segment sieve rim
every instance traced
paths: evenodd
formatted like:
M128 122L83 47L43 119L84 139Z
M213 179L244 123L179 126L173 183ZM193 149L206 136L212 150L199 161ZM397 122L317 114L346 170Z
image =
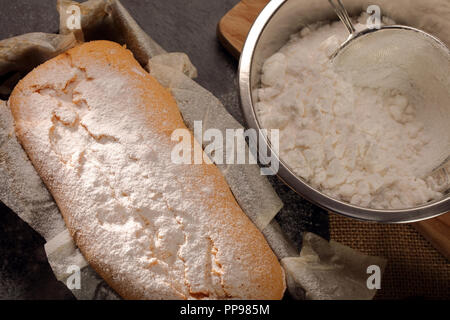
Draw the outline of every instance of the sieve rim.
M341 44L339 48L331 55L330 60L334 60L344 49L351 45L354 41L359 39L363 37L379 31L387 30L391 29L392 30L399 30L412 31L420 34L432 40L450 55L450 50L448 46L442 41L438 38L420 29L408 26L402 25L385 25L378 28L367 28L357 32L350 34L348 38L345 42Z

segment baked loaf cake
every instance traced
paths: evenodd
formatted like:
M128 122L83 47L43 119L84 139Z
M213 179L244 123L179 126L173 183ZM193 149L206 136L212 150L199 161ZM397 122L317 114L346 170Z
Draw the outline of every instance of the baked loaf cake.
M78 247L91 265L121 296L127 299L281 299L285 289L284 273L276 257L261 234L238 206L224 178L215 165L172 164L171 151L178 141L171 141L171 134L175 129L186 128L175 101L169 92L145 71L133 57L131 52L115 43L106 41L94 41L76 47L36 68L17 85L8 102L15 120L17 136L42 179L52 194Z

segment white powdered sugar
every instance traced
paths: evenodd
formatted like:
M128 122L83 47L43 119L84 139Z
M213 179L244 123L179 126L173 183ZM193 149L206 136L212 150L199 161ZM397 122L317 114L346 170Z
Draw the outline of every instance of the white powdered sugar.
M328 25L316 24L305 28L298 34L293 35L287 44L265 62L262 71L262 87L258 91L257 113L263 127L269 129L280 129L280 156L295 173L306 180L314 187L335 198L365 207L388 209L409 208L443 196L421 177L426 174L421 168L430 167L430 155L441 151L431 149L429 144L433 137L416 114L418 106L408 99L407 95L397 90L359 87L353 85L335 72L329 58L349 34L339 21Z
M30 74L15 97L27 102L13 108L19 137L31 159L65 216L68 227L87 260L99 272L112 278L105 280L119 292L129 298L170 299L207 299L263 297L272 294L271 286L265 288L259 285L265 281L272 282L273 274L282 270L255 270L252 266L267 266L269 261L278 262L261 235L233 201L231 193L224 182L220 183L218 170L202 166L173 164L171 160L171 151L174 144L170 137L172 131L183 124L181 118L173 116L177 112L176 104L147 88L158 85L137 64L133 64L140 72L111 66L93 59L86 61L83 55L74 56L67 53L63 61L50 61L41 68L39 77ZM108 51L108 59L114 60L117 49Z

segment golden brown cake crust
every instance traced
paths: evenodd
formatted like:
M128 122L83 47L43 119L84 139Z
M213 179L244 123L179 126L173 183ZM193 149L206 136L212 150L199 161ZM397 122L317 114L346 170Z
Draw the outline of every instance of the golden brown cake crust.
M175 101L168 90L164 88L139 65L130 52L119 45L108 41L94 41L76 47L36 68L19 83L10 97L9 103L15 120L17 136L39 174L54 197L70 231L82 253L97 272L125 299L281 299L285 289L284 273L277 259L260 233L237 204L224 178L215 165L175 165L170 160L170 152L178 142L170 140L174 129L186 128Z

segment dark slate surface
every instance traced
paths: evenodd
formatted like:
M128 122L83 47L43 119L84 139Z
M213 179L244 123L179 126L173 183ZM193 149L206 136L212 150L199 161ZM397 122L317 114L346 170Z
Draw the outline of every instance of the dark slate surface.
M187 53L200 72L197 81L221 100L232 115L243 124L243 119L239 104L236 76L237 62L220 45L216 37L216 26L220 18L239 1L233 0L122 0L122 2L145 31L168 51L182 51ZM0 299L72 299L72 295L64 286L55 279L48 264L43 247L44 240L0 202ZM58 16L55 8L56 0L0 0L0 39L2 39L29 32L56 32L58 28ZM326 213L304 201L275 177L270 180L286 205L276 218L297 244L301 246L301 232L307 229L328 238L328 219Z

